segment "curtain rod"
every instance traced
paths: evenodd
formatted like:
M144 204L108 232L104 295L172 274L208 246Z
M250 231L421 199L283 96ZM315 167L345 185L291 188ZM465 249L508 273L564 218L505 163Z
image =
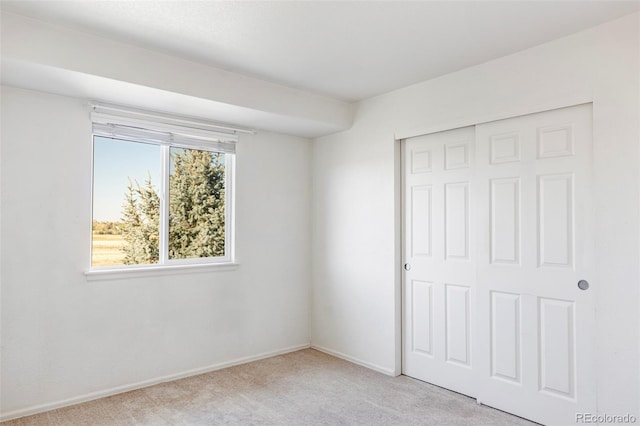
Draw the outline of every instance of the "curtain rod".
M167 120L176 124L180 124L189 127L199 126L209 128L212 130L234 133L256 134L256 130L228 126L183 116L176 116L154 111L146 111L140 109L101 103L93 101L89 101L88 105L94 112L106 112L108 111L124 113L159 120Z

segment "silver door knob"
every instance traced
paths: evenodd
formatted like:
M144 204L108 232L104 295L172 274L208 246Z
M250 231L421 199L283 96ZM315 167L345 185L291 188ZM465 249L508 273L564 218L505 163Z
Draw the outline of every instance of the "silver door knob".
M404 265L404 269L407 271L410 271L411 269L411 265L409 263L405 263Z
M586 290L589 288L589 284L588 281L584 280L579 280L577 286L578 284L578 288L582 290Z

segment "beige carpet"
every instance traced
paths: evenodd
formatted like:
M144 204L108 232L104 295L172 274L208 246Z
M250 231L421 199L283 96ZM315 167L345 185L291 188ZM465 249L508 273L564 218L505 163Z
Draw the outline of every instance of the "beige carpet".
M311 349L296 352L171 382L36 415L2 423L2 426L35 425L315 425L532 425L527 421L484 406L479 406L472 399L405 376L390 377Z

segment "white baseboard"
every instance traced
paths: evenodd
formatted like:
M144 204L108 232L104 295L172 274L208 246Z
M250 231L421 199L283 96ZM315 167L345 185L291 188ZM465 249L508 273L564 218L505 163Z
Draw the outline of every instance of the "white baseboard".
M372 363L367 362L351 356L345 354L319 345L311 344L311 348L325 353L348 361L373 370L377 371L386 375L393 376L397 376L394 369L390 369L382 367Z
M303 344L274 351L241 358L204 367L194 369L179 373L164 376L139 382L90 393L58 401L25 408L5 413L0 414L0 422L27 416L94 400L159 384L222 369L300 350L310 348L311 344Z

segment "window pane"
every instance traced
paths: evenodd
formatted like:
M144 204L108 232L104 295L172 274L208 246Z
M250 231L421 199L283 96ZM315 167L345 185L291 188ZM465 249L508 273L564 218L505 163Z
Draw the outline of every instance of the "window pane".
M201 258L206 257L220 257L225 255L225 154L193 149L171 147L170 152L171 160L169 186L169 228L168 255L169 259Z
M101 137L94 137L93 201L92 266L107 266L158 263L160 202L158 194L158 188L160 184L160 167L161 161L160 146Z

